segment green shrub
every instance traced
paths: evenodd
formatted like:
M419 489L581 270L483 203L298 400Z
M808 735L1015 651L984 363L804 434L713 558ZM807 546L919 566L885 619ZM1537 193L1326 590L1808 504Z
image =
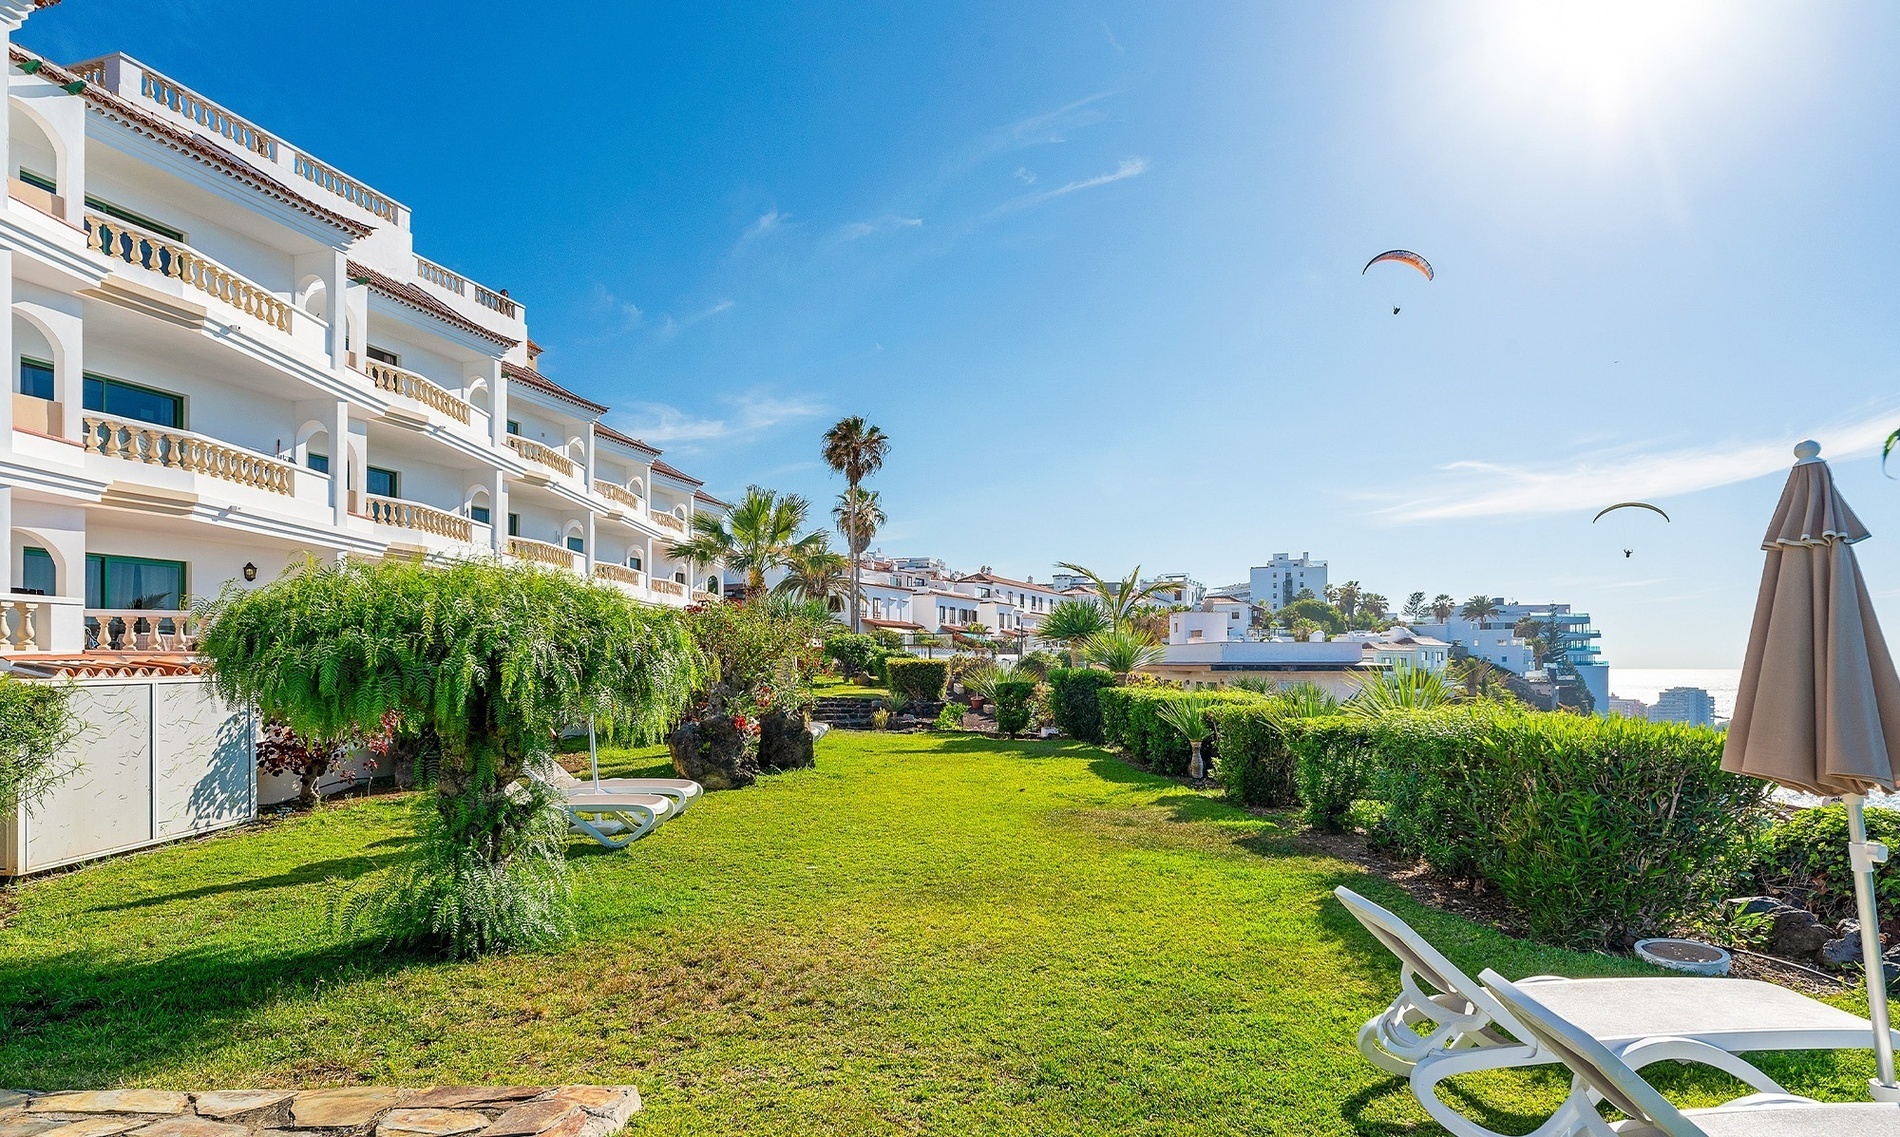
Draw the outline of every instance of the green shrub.
M1108 688L1099 693L1105 742L1117 746L1158 773L1183 777L1187 772L1192 748L1180 731L1167 723L1158 712L1161 705L1189 698L1189 693L1172 687L1134 686ZM1269 706L1267 698L1246 691L1198 691L1192 694L1220 706L1235 705ZM1214 742L1214 755L1220 754L1218 734Z
M888 654L898 654L902 652L904 647L904 638L901 632L888 628L875 628L868 634L871 639Z
M846 677L864 674L879 675L891 651L873 636L840 632L827 637L824 642L824 650L827 657L835 661Z
M963 717L966 708L961 704L947 701L940 710L934 725L936 730L963 730Z
M1847 811L1843 805L1830 805L1803 810L1768 827L1761 842L1762 862L1755 871L1760 883L1793 893L1811 911L1828 921L1856 915L1855 891L1847 852ZM1900 850L1900 810L1869 808L1865 812L1869 839ZM1876 874L1878 910L1883 924L1900 912L1900 872L1883 871Z
M1298 799L1294 756L1290 747L1284 717L1278 707L1238 705L1219 706L1212 714L1219 753L1213 769L1224 785L1228 795L1249 806L1276 807L1294 804Z
M1341 719L1312 720L1298 727L1304 794L1308 761L1328 756L1343 770L1322 790L1343 819L1356 796L1372 796L1388 806L1375 832L1381 841L1451 876L1489 882L1527 917L1533 934L1546 941L1577 945L1625 947L1636 936L1664 931L1724 897L1745 869L1750 835L1758 825L1767 785L1720 770L1722 735L1717 731L1624 719L1533 713L1491 704L1385 716L1346 730ZM1345 785L1356 780L1371 786L1370 794L1346 794Z
M1354 801L1365 796L1377 761L1376 736L1383 721L1341 714L1288 721L1290 759L1308 824L1324 831L1339 832L1348 828L1347 815Z
M1013 739L1029 724L1031 717L1029 703L1037 685L1029 679L1001 679L994 684L994 695L996 702L995 715L999 731Z
M886 664L887 684L894 695L907 696L923 702L937 702L943 699L949 670L945 661L898 656L889 659Z
M77 732L69 710L69 685L24 681L0 675L0 814L10 815L23 803L32 807L74 770L60 767L59 756Z

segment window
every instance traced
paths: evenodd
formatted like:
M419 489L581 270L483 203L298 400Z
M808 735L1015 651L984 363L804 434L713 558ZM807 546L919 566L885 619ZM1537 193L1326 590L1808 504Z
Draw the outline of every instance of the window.
M48 193L58 194L57 185L53 178L29 169L22 167L19 172L20 180Z
M585 553L585 542L583 537L578 535L569 535L566 539L566 546L569 551L577 553Z
M673 577L674 582L684 585L686 583L686 575L684 571L676 571Z
M506 434L518 436L521 434L521 425L519 421L510 419L506 423Z
M44 548L29 546L23 549L23 574L17 592L40 595L57 595L56 569L52 557Z
M183 609L186 592L186 563L131 557L88 554L86 558L86 606L91 608L124 609L178 610Z
M176 429L184 427L184 399L179 396L87 372L83 382L83 408L117 417Z
M631 554L627 557L627 566L636 571L643 571L643 563L642 559L639 555Z
M47 400L54 399L54 369L52 364L22 356L20 362L19 393L32 397Z
M84 201L87 207L96 211L140 227L156 235L182 243L187 239L184 232L133 211L87 194ZM53 187L50 179L42 179L38 184L25 177L23 169L21 179L50 192L58 192Z
M366 345L365 352L369 359L393 366L400 366L401 358L399 354L373 345Z
M396 471L370 466L367 469L367 492L372 495L388 498L400 498L400 474Z
M306 452L306 464L309 469L316 472L328 474L330 469L329 459L327 455L314 452Z
M514 537L520 536L520 514L513 512L509 512L507 520L507 531L509 536Z
M491 512L489 507L484 505L470 505L469 512L471 520L483 524L491 524Z

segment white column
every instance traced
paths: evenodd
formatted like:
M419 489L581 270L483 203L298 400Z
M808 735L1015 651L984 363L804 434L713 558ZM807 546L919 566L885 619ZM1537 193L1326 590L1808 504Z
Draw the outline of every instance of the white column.
M584 574L587 578L592 579L596 557L596 515L590 510L586 518L585 531ZM590 442L589 451L591 472L591 458L592 448Z
M493 477L493 488L491 492L491 542L493 551L498 555L505 551L507 544L508 513L509 507L507 492L506 472L496 468Z
M501 371L499 358L488 363L489 384L491 393L491 442L498 448L507 448L508 388L506 378Z
M0 322L0 361L7 373L0 401L0 450L12 452L13 396L18 384L18 374L13 341L13 268L11 251L0 250L0 310L7 312L7 318ZM4 7L0 7L0 19L4 19ZM66 413L76 416L79 412L75 409Z
M14 551L12 487L0 485L0 533L5 535L5 555L0 562L0 596L10 596L16 579L15 574L16 555ZM5 633L4 620L0 620L0 633Z
M335 405L334 423L330 432L330 473L334 523L339 530L346 528L348 515L349 447L349 403L339 399Z
M584 445L585 461L584 485L590 489L594 486L597 437L590 422L587 427L587 433ZM589 543L591 552L591 536Z

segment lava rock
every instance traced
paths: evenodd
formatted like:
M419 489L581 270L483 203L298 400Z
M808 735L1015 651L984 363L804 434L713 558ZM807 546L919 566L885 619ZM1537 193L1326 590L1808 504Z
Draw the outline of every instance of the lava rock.
M1825 946L1835 938L1830 929L1809 912L1791 905L1782 904L1767 913L1772 922L1766 941L1768 953L1797 962L1817 959Z
M744 736L728 717L720 716L681 724L668 739L674 767L679 776L697 781L708 791L741 788L755 783L759 773L758 758L750 750Z
M773 708L760 717L758 764L761 769L770 772L809 768L815 765L814 739L808 728L809 724L802 711Z

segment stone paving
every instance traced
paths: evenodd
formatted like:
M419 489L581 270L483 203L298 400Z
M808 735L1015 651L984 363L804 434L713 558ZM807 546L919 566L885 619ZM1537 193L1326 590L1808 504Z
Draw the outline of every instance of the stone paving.
M565 1086L388 1088L362 1087L304 1090L229 1090L192 1093L143 1089L40 1093L0 1089L0 1137L608 1137L622 1128L641 1104L633 1086Z

